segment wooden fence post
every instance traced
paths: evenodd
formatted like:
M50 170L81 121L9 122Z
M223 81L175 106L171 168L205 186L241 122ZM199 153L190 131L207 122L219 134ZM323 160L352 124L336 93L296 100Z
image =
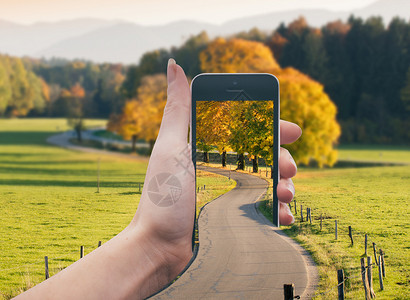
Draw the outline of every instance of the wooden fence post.
M80 246L80 257L81 259L84 255L84 246Z
M338 233L337 230L338 232L337 224L337 220L335 220L335 240L339 239L338 238Z
M351 245L353 246L354 245L352 233L352 229L350 225L348 228L349 228L349 236L351 240Z
M380 289L383 291L384 289L383 279L382 272L382 264L381 262L382 258L380 254L379 259L379 266L378 268Z
M309 220L309 209L307 206L306 211L306 222L310 221Z
M367 274L369 285L369 289L371 297L371 298L375 298L376 296L373 287L372 269L372 260L371 256L367 256Z
M374 242L372 243L373 247L374 256L376 260L376 265L377 263L377 256L376 245Z
M365 261L364 258L361 258L361 269L362 281L364 286L365 294L365 300L369 300L371 299L369 286L366 269L365 265Z
M100 247L102 243L100 240L98 243L98 247Z
M297 203L295 198L294 200L295 214L296 216L297 214Z
M321 214L320 217L320 231L322 231L322 226L323 214Z
M338 286L338 299L340 300L344 300L344 270L342 269L338 270L337 269Z
M380 249L381 260L381 264L383 277L386 277L385 266L384 253L382 249Z
M100 193L100 158L98 158L97 174L97 193Z
M367 248L368 236L369 235L365 234L365 256L367 256Z
M309 208L309 216L310 224L312 224L312 219L311 212L311 208Z
M301 213L301 222L305 221L303 219L303 206L302 204L300 209Z
M48 256L45 256L45 279L48 279L49 277L49 271L48 260Z
M284 284L284 299L287 300L293 300L294 298L294 285L293 283L291 284Z

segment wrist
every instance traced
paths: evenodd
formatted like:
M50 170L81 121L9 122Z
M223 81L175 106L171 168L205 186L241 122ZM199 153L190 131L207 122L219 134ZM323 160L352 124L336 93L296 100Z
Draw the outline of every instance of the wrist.
M153 294L161 289L175 279L188 263L192 256L191 244L183 240L179 241L171 241L158 237L156 233L136 224L134 224L125 230L131 232L132 236L133 244L130 249L139 260L137 263L138 266L135 270L136 286L140 287L141 297L144 298Z

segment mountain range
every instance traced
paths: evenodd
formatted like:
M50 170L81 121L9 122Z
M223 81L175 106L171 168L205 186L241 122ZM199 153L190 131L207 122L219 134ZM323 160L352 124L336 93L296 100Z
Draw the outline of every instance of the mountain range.
M56 57L70 59L84 59L96 62L105 62L131 64L136 64L145 52L155 49L181 45L187 38L204 30L212 37L218 36L224 36L257 27L262 30L272 31L282 22L286 24L303 15L311 26L318 27L323 26L328 22L340 19L345 21L351 15L364 18L371 16L382 16L386 25L393 17L398 16L408 21L410 16L410 0L380 0L362 9L346 12L336 12L324 10L294 10L270 13L231 20L221 25L192 21L179 21L164 25L144 26L119 20L105 20L88 18L71 20L49 23L45 22L28 25L22 25L6 21L0 21L0 53L18 56L27 56L39 58L49 58Z

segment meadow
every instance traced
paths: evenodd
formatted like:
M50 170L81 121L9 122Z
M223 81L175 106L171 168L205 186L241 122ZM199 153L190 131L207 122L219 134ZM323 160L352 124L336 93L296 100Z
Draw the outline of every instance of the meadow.
M128 225L137 209L140 197L139 184L144 182L148 159L135 157L126 158L73 151L46 144L46 137L69 129L65 119L16 119L4 120L0 119L0 205L2 212L0 220L0 296L6 299L44 280L44 255L49 257L50 276L79 259L80 246L84 246L85 255L97 247L99 241L106 242ZM199 192L202 204L234 187L236 183L217 176L202 172L198 180L200 186L206 185L206 189ZM87 120L85 125L91 127L105 125L105 120ZM98 160L100 160L100 192L97 194L97 176Z
M410 299L410 207L410 165L401 165L380 167L378 163L375 167L336 168L328 169L300 168L297 175L293 180L296 188L296 222L291 226L283 226L283 230L309 251L318 265L320 280L315 299L337 299L337 269L344 269L345 275L353 278L346 280L346 299L364 299L364 292L360 274L360 258L364 256L364 248L365 234L368 234L368 254L374 261L372 242L376 243L377 251L381 248L385 252L386 276L384 283L384 291L380 291L377 265L373 269L373 283L377 299ZM399 161L405 163L410 162L410 148L402 147L379 147L350 147L340 150L341 157L350 157L350 160L383 162L378 153L387 158L386 162ZM306 220L306 207L312 208L312 225L308 222L301 222L300 205L303 205L303 213ZM271 217L269 205L265 202L259 207L266 216ZM354 243L352 247L348 234L348 226L352 226ZM335 219L338 223L338 240L335 239ZM323 227L320 231L320 215L323 215ZM292 212L295 212L295 202L291 202Z

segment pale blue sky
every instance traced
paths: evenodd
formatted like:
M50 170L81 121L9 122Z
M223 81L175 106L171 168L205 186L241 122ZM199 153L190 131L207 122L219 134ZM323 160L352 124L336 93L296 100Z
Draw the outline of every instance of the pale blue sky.
M0 0L0 20L6 20L24 24L29 24L40 21L55 21L87 17L125 20L144 25L163 24L180 20L192 20L203 21L215 24L220 24L231 19L276 11L299 9L311 9L318 8L336 11L345 11L365 7L377 0L251 0L193 0L189 1L185 0L96 0Z

